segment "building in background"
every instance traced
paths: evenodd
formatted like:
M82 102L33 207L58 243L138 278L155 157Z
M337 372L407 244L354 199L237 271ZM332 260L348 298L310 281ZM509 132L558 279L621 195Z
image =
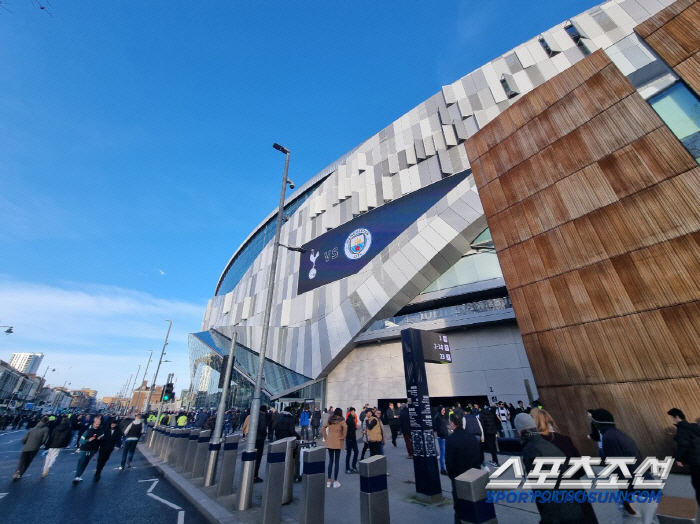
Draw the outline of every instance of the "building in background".
M280 249L267 351L264 392L267 401L315 400L341 407L383 403L406 397L399 331L409 326L448 334L453 363L425 365L432 403L528 400L526 382L583 450L595 453L586 441L588 408L605 407L617 415L622 428L634 434L644 454L667 455L670 447L662 428L669 406L700 413L700 281L700 113L698 67L700 4L687 0L611 0L564 21L452 83L317 174L286 200L280 244L304 247L305 254ZM201 333L190 334L190 360L196 406L216 406L222 358L236 332L234 383L249 390L255 376L276 222L274 211L247 238L227 263L205 312Z
M23 373L30 374L36 374L44 357L44 353L14 353L11 358L10 363L11 366Z

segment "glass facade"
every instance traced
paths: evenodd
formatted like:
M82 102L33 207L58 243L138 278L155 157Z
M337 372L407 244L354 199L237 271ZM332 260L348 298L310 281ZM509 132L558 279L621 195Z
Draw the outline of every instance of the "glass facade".
M218 386L223 358L229 351L230 339L215 331L206 331L190 334L188 343L193 391L193 407L218 407L221 391ZM232 374L232 386L226 406L248 407L252 401L253 389L259 361L259 355L248 348L237 343L234 352L234 368ZM269 405L270 399L279 396L282 392L300 387L312 380L266 358L263 373L263 382L262 403Z
M247 270L266 245L274 239L276 228L276 214L250 238L247 243L240 251L229 265L216 291L216 295L223 295L233 290ZM284 207L284 212L286 216L291 216L311 195L315 191L322 181L320 181L305 192L299 197Z
M512 309L512 304L510 298L506 296L441 308L418 312L405 315L388 318L377 321L370 325L366 331L370 331L379 330L403 326L409 326L415 323L440 319L454 319L466 316L470 314L509 309Z
M678 82L672 86L648 100L652 107L695 159L700 164L700 100L683 82Z

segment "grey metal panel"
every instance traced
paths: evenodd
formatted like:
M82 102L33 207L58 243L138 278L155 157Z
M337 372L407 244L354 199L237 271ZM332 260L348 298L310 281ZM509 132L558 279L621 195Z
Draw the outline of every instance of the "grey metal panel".
M327 322L326 318L322 318L318 323L319 333L319 339L318 343L320 350L321 363L321 367L324 368L331 362L332 358L329 339Z
M535 65L524 69L527 74L534 87L536 87L544 83L545 81L544 77L539 69L537 65Z
M579 47L576 46L565 50L564 49L563 53L567 58L572 65L576 63L584 58L583 54Z
M472 110L476 111L485 109L484 108L480 98L477 94L472 94L467 97L471 106Z
M471 95L476 94L478 90L476 85L472 74L469 74L461 79L465 92L467 96Z
M476 69L471 75L472 80L473 80L476 87L477 92L488 88L488 84L485 75L481 69Z

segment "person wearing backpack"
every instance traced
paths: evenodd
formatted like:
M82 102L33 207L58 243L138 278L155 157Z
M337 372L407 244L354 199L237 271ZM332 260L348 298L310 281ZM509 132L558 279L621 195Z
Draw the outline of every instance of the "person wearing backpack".
M691 484L695 491L697 501L700 506L700 425L687 422L684 414L679 408L672 408L668 412L677 428L677 432L674 438L677 444L677 449L675 457L678 466L682 467L687 464L690 470Z

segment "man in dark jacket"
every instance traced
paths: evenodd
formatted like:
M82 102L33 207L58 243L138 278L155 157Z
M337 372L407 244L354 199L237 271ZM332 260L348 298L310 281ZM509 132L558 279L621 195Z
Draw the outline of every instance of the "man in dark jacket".
M275 409L271 407L268 412L267 416L268 424L268 438L270 442L276 439L276 427L278 422L280 418L280 413Z
M95 416L91 426L84 432L80 438L80 455L76 472L76 476L72 483L75 485L82 481L82 474L88 465L91 458L99 448L103 434L103 429L101 426L101 417Z
M256 442L255 446L257 454L256 459L254 481L256 483L263 482L263 479L259 477L259 471L264 449L266 437L267 437L267 427L263 422L265 419L268 412L267 406L261 404L260 409L259 420L257 429Z
M72 439L72 431L69 417L62 417L60 424L55 428L47 443L48 452L46 457L42 475L42 477L46 477L49 473L50 469L58 456L61 448L66 448L70 443Z
M95 476L94 475L95 481L99 481L103 469L115 448L121 448L122 434L118 427L118 421L115 419L111 419L109 429L105 429L100 445L98 455Z
M466 433L462 426L462 419L453 413L450 417L450 426L453 432L447 437L445 455L445 465L447 473L452 483L452 491L454 500L455 520L456 524L462 523L457 512L457 502L455 478L470 469L479 469L483 461L483 454L479 442L474 439L473 436Z
M566 457L565 453L552 443L546 440L538 433L536 425L532 417L526 413L521 413L516 416L515 427L519 434L523 444L522 458L526 473L530 473L534 468L534 459L541 457ZM541 519L540 524L586 524L585 516L579 503L573 502L566 502L548 503L542 502L537 499L536 503ZM554 490L559 490L564 471L562 468ZM538 488L539 491L546 491L546 488Z
M402 404L399 416L400 424L401 431L404 438L409 459L413 459L413 447L411 437L411 430L409 412L407 404Z
M319 429L321 425L321 412L316 406L311 417L312 437L315 440L320 438L320 434Z
M275 426L275 440L279 440L283 438L292 437L298 437L298 436L295 430L295 422L294 417L289 411L281 411L277 413L277 420Z
M23 446L16 472L13 477L13 480L19 480L34 459L39 449L47 440L49 435L48 428L48 417L44 416L36 426L26 433L22 439Z
M601 436L602 450L605 457L630 457L635 459L634 463L629 465L629 471L634 472L642 462L642 457L635 441L629 436L616 427L614 416L607 409L597 408L588 411L595 426ZM623 504L624 510L633 515L639 514L643 522L651 522L659 503L652 499L639 501L634 506L625 500ZM648 469L644 476L644 480L654 480ZM631 488L621 491L632 492L636 491Z
M357 427L357 416L354 408L350 407L346 418L347 432L345 441L346 455L346 474L354 473L358 473L357 467L358 453L358 449L356 437ZM354 453L352 461L352 468L351 465L351 452Z
M389 402L389 406L386 412L386 417L390 428L392 444L397 447L396 441L398 433L400 423L399 418L399 410L394 408L394 404Z
M490 452L492 459L489 464L494 467L498 467L499 465L497 453L496 438L500 428L500 423L498 420L494 409L487 405L485 405L478 415L483 429L484 439L484 447Z
M696 494L696 499L700 506L700 426L687 422L684 414L679 408L672 408L668 412L677 428L677 433L674 439L677 444L677 449L675 457L677 464L681 467L688 464L690 470L691 482Z

